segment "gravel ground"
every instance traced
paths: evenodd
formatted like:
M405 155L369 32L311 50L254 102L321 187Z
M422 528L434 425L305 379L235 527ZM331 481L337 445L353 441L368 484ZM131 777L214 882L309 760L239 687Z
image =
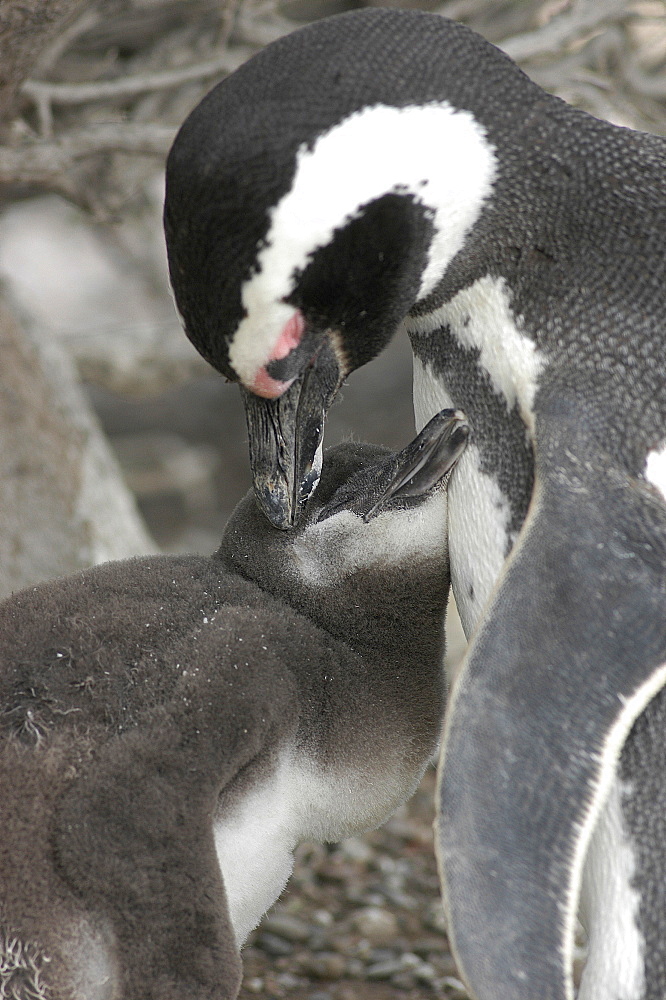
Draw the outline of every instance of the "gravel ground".
M283 1000L462 1000L467 996L449 951L439 894L432 833L434 781L434 769L428 770L416 795L379 830L334 845L302 844L297 853L294 874L282 896L249 939L243 952L244 978L239 1000Z

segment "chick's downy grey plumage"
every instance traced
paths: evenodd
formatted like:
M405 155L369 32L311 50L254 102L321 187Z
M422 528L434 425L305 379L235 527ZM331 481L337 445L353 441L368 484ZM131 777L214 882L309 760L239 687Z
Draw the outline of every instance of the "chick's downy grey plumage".
M351 478L370 504L385 492L397 465L393 454L361 444L333 450L301 530L286 534L270 527L250 496L240 502L215 557L149 557L108 564L16 594L0 605L0 983L10 996L65 1000L228 1000L237 994L240 977L239 945L282 889L290 873L293 849L301 839L337 839L380 823L414 788L436 746L442 709L443 613L448 587L444 486L416 497L391 499L368 523L341 504L340 490Z

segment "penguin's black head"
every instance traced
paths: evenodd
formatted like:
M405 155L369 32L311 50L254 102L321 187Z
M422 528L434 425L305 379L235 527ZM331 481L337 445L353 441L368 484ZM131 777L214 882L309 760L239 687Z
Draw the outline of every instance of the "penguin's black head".
M408 191L369 191L367 201L356 203L363 195L338 191L337 205L327 204L326 178L342 150L333 150L327 163L315 161L320 152L307 153L307 125L298 131L304 137L295 149L273 148L270 139L276 110L265 116L258 112L242 124L243 138L252 150L248 158L231 143L209 162L192 164L192 151L199 141L188 132L208 131L205 101L184 125L168 159L165 221L171 280L186 332L201 354L228 378L263 398L279 398L329 344L337 367L337 382L378 354L385 347L417 295L432 235L432 213ZM307 165L295 179L297 162ZM302 178L310 169L316 176Z
M165 227L172 285L188 336L211 365L244 387L255 490L264 512L275 526L293 526L318 475L317 462L325 414L345 376L381 352L412 307L431 293L474 222L491 187L494 168L493 150L473 113L441 98L442 82L415 62L413 46L434 35L460 59L480 40L466 29L440 18L402 12L361 11L313 24L271 44L216 87L189 116L176 138L167 163Z

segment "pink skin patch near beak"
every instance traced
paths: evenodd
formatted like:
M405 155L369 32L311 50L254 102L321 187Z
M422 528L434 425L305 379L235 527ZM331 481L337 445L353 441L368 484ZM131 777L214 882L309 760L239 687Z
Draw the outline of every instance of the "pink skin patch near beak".
M252 393L258 396L269 399L274 399L280 397L293 383L294 379L285 382L273 379L267 372L264 366L257 371L253 380L248 387Z
M252 381L248 387L253 393L261 397L271 399L278 398L293 384L294 378L284 382L273 378L267 372L266 367L270 362L283 359L296 347L300 344L305 327L305 321L300 311L296 310L284 326L265 365L258 369Z

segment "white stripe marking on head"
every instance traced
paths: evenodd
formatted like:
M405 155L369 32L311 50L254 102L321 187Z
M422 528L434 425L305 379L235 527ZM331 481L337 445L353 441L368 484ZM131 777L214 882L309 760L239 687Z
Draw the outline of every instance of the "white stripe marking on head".
M433 213L434 233L418 296L425 297L435 286L475 222L492 187L496 165L494 150L486 138L483 129L469 112L456 110L445 102L399 108L377 105L356 112L320 136L310 150L304 143L297 152L295 174L291 188L272 209L268 236L257 256L258 269L242 286L242 300L246 313L230 344L229 357L233 368L245 383L251 382L258 368L266 363L283 328L293 313L293 307L283 302L293 289L294 274L303 269L314 251L329 244L336 230L357 216L365 205L389 193L407 193Z

